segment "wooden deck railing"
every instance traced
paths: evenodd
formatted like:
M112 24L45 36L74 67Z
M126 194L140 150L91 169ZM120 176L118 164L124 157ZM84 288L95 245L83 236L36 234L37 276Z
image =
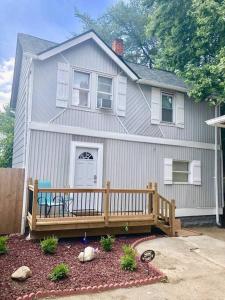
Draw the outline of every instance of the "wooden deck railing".
M29 181L28 190L28 214L30 222L30 226L34 231L38 220L51 219L61 219L65 218L68 220L82 218L96 217L100 216L104 218L105 227L111 222L115 222L118 220L140 220L150 218L153 220L156 227L159 221L170 227L171 235L174 233L173 228L175 216L175 205L174 200L170 201L158 194L157 183L149 183L145 189L119 189L110 187L110 182L108 181L105 188L38 188L38 180L35 180L33 185Z

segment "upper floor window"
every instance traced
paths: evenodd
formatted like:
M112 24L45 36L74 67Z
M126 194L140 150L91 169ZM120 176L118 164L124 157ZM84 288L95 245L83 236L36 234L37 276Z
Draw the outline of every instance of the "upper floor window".
M112 78L104 77L102 76L98 76L97 95L97 107L100 108L112 108Z
M168 94L162 93L162 108L161 121L164 122L173 123L173 96Z
M73 93L72 98L73 100L73 104L82 106L87 107L89 106L89 102L90 84L90 74L82 72L76 71L74 71L73 88Z

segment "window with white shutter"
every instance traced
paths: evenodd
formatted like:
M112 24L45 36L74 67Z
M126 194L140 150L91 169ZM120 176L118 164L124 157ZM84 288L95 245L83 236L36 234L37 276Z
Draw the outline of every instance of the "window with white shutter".
M57 70L57 81L56 100L56 106L58 107L62 107L64 108L68 106L69 94L69 74L70 68L69 64L62 63L58 63Z
M190 161L175 160L170 158L165 158L164 161L164 184L186 184L201 185L201 162L196 160Z
M171 158L165 158L164 161L164 184L172 184L172 180L173 178L172 173L173 175L172 171L172 167L173 161Z
M201 161L195 160L190 163L190 183L196 185L201 185Z
M161 119L160 115L161 103L161 93L160 88L151 87L151 123L154 124L160 124L160 119Z
M184 94L180 93L176 93L175 102L175 116L176 126L181 127L179 128L184 128Z
M120 76L117 77L117 91L116 108L116 112L118 116L125 116L126 112L126 102L127 84L127 77L118 75Z

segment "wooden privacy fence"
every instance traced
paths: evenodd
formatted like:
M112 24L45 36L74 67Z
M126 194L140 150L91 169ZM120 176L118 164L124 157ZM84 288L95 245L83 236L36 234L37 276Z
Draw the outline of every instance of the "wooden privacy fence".
M0 226L0 234L19 233L21 229L22 210L24 182L24 169L0 168L0 221L1 219Z
M58 229L64 225L71 224L70 228L77 228L82 228L94 226L110 227L127 223L134 226L141 222L147 225L157 225L168 234L174 235L175 205L174 200L170 201L158 194L157 183L149 183L145 189L125 189L111 188L108 181L105 188L40 188L36 179L33 184L28 184L28 221L31 231L42 230L40 226L44 225L46 230L48 225L52 228L53 224Z

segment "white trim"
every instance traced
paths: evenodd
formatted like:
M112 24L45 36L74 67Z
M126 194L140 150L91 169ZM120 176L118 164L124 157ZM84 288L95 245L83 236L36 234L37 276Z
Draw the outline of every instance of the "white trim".
M103 41L93 32L87 32L87 33L70 40L49 50L42 53L37 56L39 60L44 60L50 57L68 49L72 47L90 39L93 39L102 49L123 71L133 80L137 80L139 78L119 59L111 49L107 47Z
M75 170L76 166L76 158L75 160L76 154L76 149L77 147L81 147L97 149L98 151L97 171L97 180L96 187L101 188L102 188L103 167L103 144L96 143L92 143L82 142L72 141L71 143L70 160L69 179L69 183L70 187L73 187L74 183Z
M186 88L184 88L172 85L166 84L160 82L160 83L154 80L140 79L136 81L138 82L137 83L149 85L155 87L164 88L172 90L179 91L184 93L188 92L188 89Z
M95 137L112 139L130 141L136 142L147 143L167 145L185 147L196 148L201 149L214 150L215 147L214 144L208 143L204 143L184 140L167 139L163 138L126 134L106 131L102 131L85 128L69 126L54 124L34 122L31 122L29 126L31 130L38 130L43 131L60 133L71 134L82 136L90 136ZM218 145L218 149L220 149L220 145Z
M33 82L34 76L33 78L34 67L32 57L31 60L29 71L30 73L28 79L28 84L29 96L27 100L27 119L25 125L26 129L25 152L26 153L25 158L25 172L24 179L23 200L22 212L21 223L21 234L25 233L26 222L27 208L27 190L28 172L29 164L30 146L30 142L31 130L29 125L31 121L32 106L33 86Z
M175 210L176 216L177 217L194 216L214 215L216 214L216 208L179 208ZM221 214L223 213L223 209L221 208L219 208L219 213Z

